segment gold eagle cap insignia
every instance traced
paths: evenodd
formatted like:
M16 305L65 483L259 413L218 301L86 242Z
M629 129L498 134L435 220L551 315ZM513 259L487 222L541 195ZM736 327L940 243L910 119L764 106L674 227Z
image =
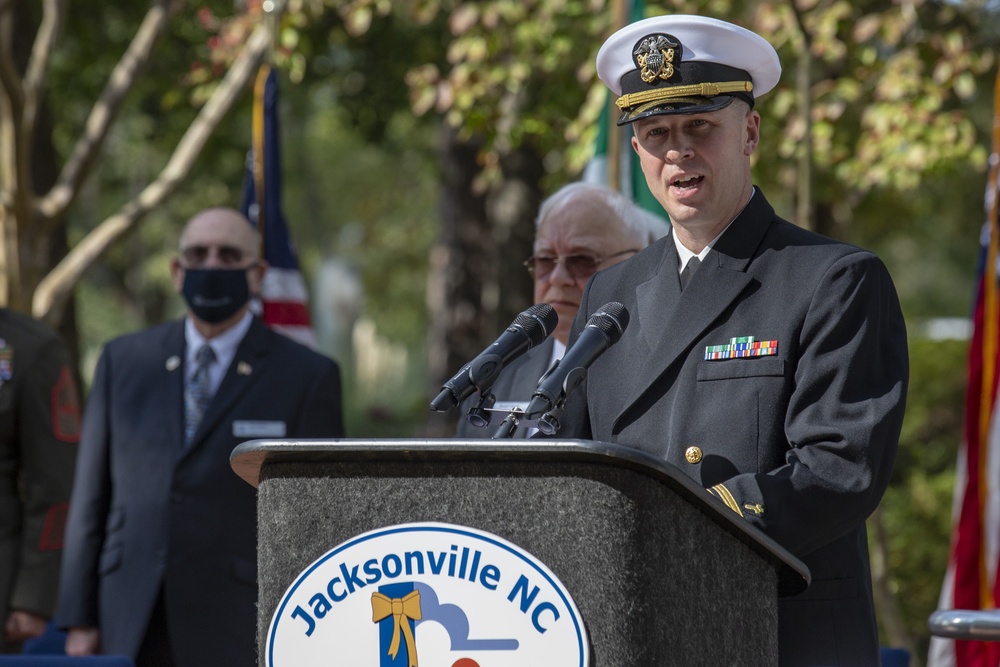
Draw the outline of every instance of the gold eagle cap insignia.
M674 74L674 62L681 44L665 35L659 34L647 36L639 42L633 52L636 62L640 69L640 77L646 84L651 84L658 79L669 80Z

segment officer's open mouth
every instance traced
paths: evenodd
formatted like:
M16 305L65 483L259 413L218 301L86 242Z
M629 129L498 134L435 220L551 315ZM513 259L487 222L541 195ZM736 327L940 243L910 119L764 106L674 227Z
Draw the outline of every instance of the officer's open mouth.
M690 177L685 177L672 181L671 186L683 189L694 187L700 184L704 177L702 176L688 176Z

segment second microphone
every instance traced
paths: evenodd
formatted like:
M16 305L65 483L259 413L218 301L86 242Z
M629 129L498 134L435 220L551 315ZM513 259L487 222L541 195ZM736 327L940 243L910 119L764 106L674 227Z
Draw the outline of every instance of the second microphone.
M619 341L629 322L629 314L624 305L618 302L610 302L591 315L579 337L560 360L541 378L525 411L527 418L534 418L561 406L568 394L583 381L587 370L605 351Z

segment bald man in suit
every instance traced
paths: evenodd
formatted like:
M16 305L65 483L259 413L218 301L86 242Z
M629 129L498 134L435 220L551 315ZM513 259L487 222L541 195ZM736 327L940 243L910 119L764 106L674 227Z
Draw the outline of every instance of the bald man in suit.
M68 630L68 655L121 654L132 656L138 666L212 667L256 665L256 492L230 470L229 455L240 442L256 438L335 438L344 436L339 368L336 363L267 328L249 310L250 296L258 293L267 265L259 256L259 235L235 209L213 208L194 215L181 234L179 254L170 264L175 286L187 303L187 318L113 340L103 350L86 410L68 528L57 623Z

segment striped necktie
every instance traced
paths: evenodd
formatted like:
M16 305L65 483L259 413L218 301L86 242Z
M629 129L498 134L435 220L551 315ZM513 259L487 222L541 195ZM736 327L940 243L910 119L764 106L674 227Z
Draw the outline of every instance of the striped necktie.
M211 392L209 366L217 359L212 346L205 344L196 353L196 371L185 386L185 445L190 444L211 398Z

